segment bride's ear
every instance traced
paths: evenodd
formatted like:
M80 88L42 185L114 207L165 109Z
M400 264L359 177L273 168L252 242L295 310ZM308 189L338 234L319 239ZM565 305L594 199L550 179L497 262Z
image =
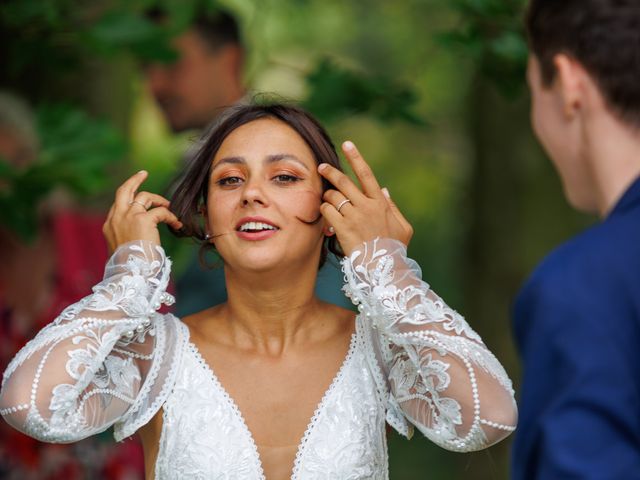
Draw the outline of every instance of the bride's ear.
M200 216L201 214L202 220L202 224L204 232L204 239L205 241L209 241L212 237L211 229L209 228L208 221L207 212L207 208L205 204L202 204L198 209Z
M333 226L325 225L324 229L323 227L323 232L326 237L330 237L335 235L335 230Z

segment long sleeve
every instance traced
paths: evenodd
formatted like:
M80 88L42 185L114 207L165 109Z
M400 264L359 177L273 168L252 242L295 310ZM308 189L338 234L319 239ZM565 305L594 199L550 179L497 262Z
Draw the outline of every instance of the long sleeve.
M94 287L92 294L67 308L18 352L4 373L0 395L0 414L15 428L39 440L57 443L73 442L105 430L115 424L115 435L118 440L130 435L153 416L174 379L182 350L181 345L186 339L184 328L174 316L157 313L162 304L170 305L174 299L166 292L171 264L160 247L152 243L140 241L123 245L114 254L107 264L103 281Z
M417 264L406 257L406 248L402 243L389 239L376 239L365 244L342 261L346 283L345 292L359 308L358 327L366 331L369 362L381 392L387 400L387 421L401 433L409 437L414 426L436 444L453 451L471 451L481 449L501 440L514 430L517 416L513 390L508 376L498 361L460 315L445 304L421 279L421 271Z

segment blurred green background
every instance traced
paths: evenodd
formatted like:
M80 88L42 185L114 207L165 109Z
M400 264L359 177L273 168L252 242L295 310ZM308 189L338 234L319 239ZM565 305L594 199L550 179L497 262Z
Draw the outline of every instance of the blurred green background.
M532 135L528 117L528 98L524 74L527 54L521 23L524 0L351 0L231 0L219 2L239 17L249 55L246 82L254 92L268 92L301 102L326 124L336 144L348 138L355 141L416 231L409 253L422 266L425 280L456 309L463 313L504 365L518 386L519 368L510 330L509 309L521 282L545 253L593 220L572 212L564 201L559 180ZM27 170L16 170L0 160L0 221L30 241L37 203L53 188L65 188L94 209L107 209L114 186L140 167L151 171L150 188L160 188L176 170L185 149L196 139L192 134L172 135L143 84L139 66L143 61L173 58L167 41L186 24L197 1L163 1L177 19L172 28L160 28L142 15L152 0L5 0L0 7L2 66L0 70L0 88L22 95L36 111L41 146L38 161ZM391 479L507 479L509 440L482 452L462 455L444 451L418 436L409 442L390 433Z

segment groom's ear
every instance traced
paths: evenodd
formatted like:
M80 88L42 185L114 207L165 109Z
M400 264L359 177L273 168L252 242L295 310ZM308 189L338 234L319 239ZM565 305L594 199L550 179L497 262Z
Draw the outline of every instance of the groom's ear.
M584 107L590 95L590 89L593 85L593 81L584 67L575 59L563 53L554 56L553 61L556 71L556 77L554 81L562 102L562 106L565 117L569 120L573 119Z

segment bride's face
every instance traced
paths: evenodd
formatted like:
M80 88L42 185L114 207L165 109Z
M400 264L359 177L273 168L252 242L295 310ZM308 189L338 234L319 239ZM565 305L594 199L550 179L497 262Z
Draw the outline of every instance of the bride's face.
M305 142L291 127L276 119L259 119L246 124L233 131L224 141L213 159L207 203L208 226L216 247L228 267L253 271L266 271L299 266L313 261L317 268L326 223L322 219L314 224L306 224L318 220L322 185L313 153Z

